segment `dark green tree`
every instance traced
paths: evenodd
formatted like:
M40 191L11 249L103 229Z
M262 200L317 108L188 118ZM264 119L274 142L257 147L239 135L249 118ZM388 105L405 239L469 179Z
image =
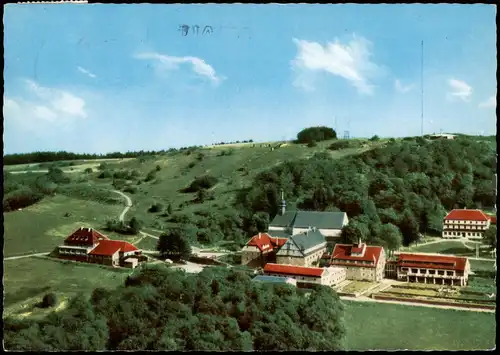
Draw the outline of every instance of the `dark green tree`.
M191 247L188 240L183 235L183 230L179 228L175 228L170 230L166 233L160 235L157 246L157 249L162 257L169 257L173 258L177 260L182 259L187 259L191 254Z

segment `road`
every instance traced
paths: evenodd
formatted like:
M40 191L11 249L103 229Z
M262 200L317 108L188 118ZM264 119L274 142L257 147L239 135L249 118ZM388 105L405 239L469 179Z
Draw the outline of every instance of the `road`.
M35 173L48 173L48 170L31 170L33 171L27 170L29 171L4 171L13 174L18 174ZM71 173L82 172L85 170L81 170L75 169L73 170L69 170L65 171L63 170L64 173Z
M437 308L446 309L450 309L466 311L481 312L491 313L495 313L496 310L483 309L479 309L460 307L437 305L425 304L409 302L404 302L384 300L378 300L370 298L365 296L361 296L357 298L351 297L340 296L340 299L349 301L360 302L375 302L393 304L406 305L411 306Z
M45 253L38 253L25 255L17 256L10 257L4 258L4 261L11 260L16 260L24 258L32 257L37 256L45 256L49 254L51 254L47 252Z

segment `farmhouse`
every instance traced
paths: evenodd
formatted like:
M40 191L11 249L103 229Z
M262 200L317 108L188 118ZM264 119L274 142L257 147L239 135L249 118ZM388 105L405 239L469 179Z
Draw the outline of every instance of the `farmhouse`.
M276 255L276 263L281 264L285 264L308 267L317 262L326 251L327 244L324 236L317 229L311 229L296 235L291 236L277 252Z
M288 277L296 280L297 286L308 286L316 284L319 285L332 286L336 285L345 280L346 274L345 269L341 268L331 267L326 268L306 267L268 263L264 268L264 274L270 276Z
M93 263L97 263L112 266L122 266L135 268L143 258L140 250L130 243L123 241L111 240L97 231L90 228L80 228L65 239L64 244L58 247L58 257L63 259Z
M491 223L490 217L480 210L464 209L454 209L443 219L443 228L442 237L447 239L452 238L460 238L460 237L472 239L482 239L484 233L489 227Z
M276 251L287 242L287 238L272 237L269 233L259 233L251 238L242 249L241 263L250 267L262 267L268 262L276 262Z
M298 234L306 231L313 227L317 229L325 238L329 245L333 245L339 239L342 228L348 224L348 218L346 212L329 212L307 211L286 211L286 202L283 198L283 193L280 213L269 223L269 233L278 232L283 232L292 235Z
M330 265L335 266L344 267L346 270L346 276L348 280L360 280L381 281L384 277L384 273L386 261L384 247L376 246L368 246L360 241L356 244L352 245L340 244L336 245L331 256Z
M468 258L464 257L450 256L432 254L416 253L399 253L395 262L396 268L396 276L398 280L410 282L453 285L462 286L466 286L468 281L468 276L470 272L470 264Z

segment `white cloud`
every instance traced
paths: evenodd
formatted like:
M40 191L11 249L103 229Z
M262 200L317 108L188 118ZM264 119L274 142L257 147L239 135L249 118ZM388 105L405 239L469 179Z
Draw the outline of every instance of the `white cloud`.
M80 72L87 75L88 76L92 78L96 78L96 75L86 69L82 67L78 66L77 69Z
M394 86L397 91L403 93L405 93L411 90L414 86L413 84L407 85L406 86L401 83L399 79L396 79L394 83Z
M26 80L28 89L36 95L38 100L42 100L42 106L48 106L55 114L55 118L67 116L74 116L83 118L87 117L87 113L85 111L85 101L81 98L69 92L57 89L43 87L31 80ZM48 114L46 110L41 110L43 111Z
M217 84L226 78L217 75L213 67L206 63L203 59L195 57L190 56L180 57L165 55L157 53L151 52L146 53L142 53L135 55L135 58L140 59L151 60L155 60L160 63L165 69L170 70L174 70L178 69L180 64L191 64L192 70L200 76L205 77L209 79L213 82Z
M486 100L482 102L478 105L481 108L496 108L496 96L494 95L492 96Z
M26 91L23 96L14 98L8 97L4 97L4 103L3 112L6 120L14 121L27 128L32 127L38 127L47 123L58 124L60 123L65 124L74 118L86 118L87 114L85 110L85 101L81 98L67 91L44 87L31 80L26 80Z
M448 92L448 98L451 99L458 98L465 102L469 101L472 94L472 87L470 86L465 82L460 80L454 79L449 79L448 83L452 90L451 92Z
M345 44L340 43L338 39L323 46L318 43L293 38L298 50L296 57L291 62L293 72L299 73L293 85L303 87L304 79L302 74L313 72L326 72L333 75L341 77L350 82L360 93L369 95L373 94L374 88L370 81L375 76L381 72L381 68L371 61L371 42L361 37L353 36L353 38L349 43Z

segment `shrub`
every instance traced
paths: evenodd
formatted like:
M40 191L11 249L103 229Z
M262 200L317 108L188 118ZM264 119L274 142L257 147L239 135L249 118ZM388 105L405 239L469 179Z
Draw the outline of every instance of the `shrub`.
M57 303L57 298L55 294L53 293L48 293L43 297L41 305L42 308L49 308L55 306Z
M310 148L318 146L316 145L318 144L314 141L310 141L312 142L307 143L307 147L311 147Z
M145 179L145 182L151 181L151 180L155 179L156 175L156 171L154 170L152 171L150 171L147 175Z
M350 144L348 140L338 140L340 141L333 142L329 147L330 150L339 150L349 148Z
M127 192L133 194L137 193L138 190L137 187L133 186L127 186L122 190L125 192Z
M112 178L113 176L112 172L108 170L103 170L98 176L98 178L102 179L107 178Z
M196 160L201 161L204 159L205 155L203 153L199 152L196 157Z
M153 204L152 204L148 210L148 212L154 213L162 211L164 206L161 203L157 202Z
M156 171L160 171L161 170L161 166L160 165L156 165L156 169L155 167Z
M190 162L187 167L188 167L188 169L194 168L193 167L197 164L194 162Z
M381 139L377 136L379 135L375 135L371 137L370 140L371 141L378 141Z
M5 196L3 200L3 207L5 212L13 211L18 209L27 207L36 203L42 199L43 195L40 193L35 191L28 187L22 187L22 188L11 193Z
M93 173L93 169L89 167L90 168L86 168L84 171L84 173L89 174Z
M183 190L183 192L197 192L202 189L208 189L212 187L218 182L218 178L208 175L203 175L205 176L198 177L194 179L192 183L188 187Z

